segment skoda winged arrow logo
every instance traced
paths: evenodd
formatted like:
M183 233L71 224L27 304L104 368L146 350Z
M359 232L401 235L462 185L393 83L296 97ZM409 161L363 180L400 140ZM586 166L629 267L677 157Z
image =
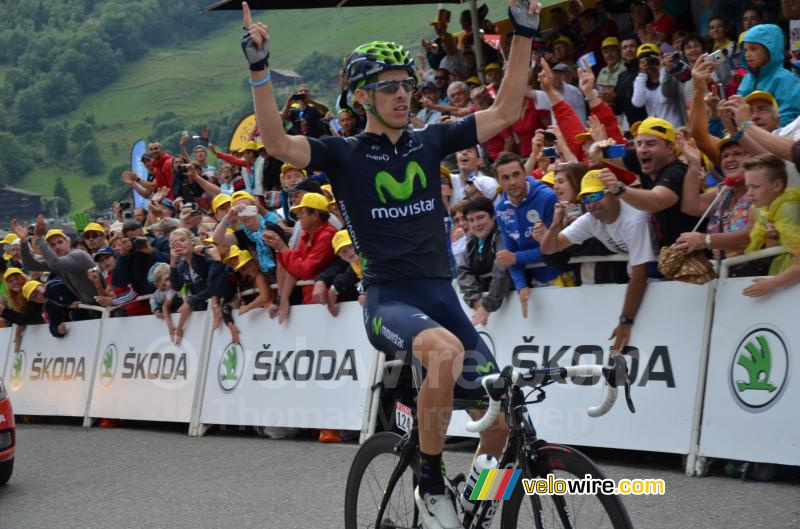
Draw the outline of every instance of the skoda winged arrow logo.
M425 174L420 165L415 161L410 161L406 167L404 180L398 182L389 172L383 171L379 172L375 178L375 185L379 200L384 204L388 203L384 191L392 198L397 201L406 201L413 193L415 180L419 177L420 184L423 189L427 189L427 179Z
M100 384L104 387L110 386L113 381L116 371L118 351L115 344L109 344L106 348L103 354L100 365Z
M789 370L789 353L785 341L776 329L763 326L748 332L740 342L732 359L729 378L732 391L738 402L746 411L761 412L772 406L783 392Z
M244 354L241 345L237 343L230 343L224 350L221 355L218 369L218 381L223 391L229 392L235 389L242 377L245 363Z
M18 350L12 360L12 369L9 382L9 388L13 391L19 390L25 378L26 358L26 353L22 350Z

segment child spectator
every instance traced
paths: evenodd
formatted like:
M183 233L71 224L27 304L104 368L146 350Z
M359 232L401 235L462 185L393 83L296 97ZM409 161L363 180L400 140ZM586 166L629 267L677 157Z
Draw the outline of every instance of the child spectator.
M780 27L773 24L760 24L747 31L742 39L744 50L745 62L748 73L741 82L737 93L745 97L752 92L757 90L769 92L777 101L781 119L781 126L785 126L792 122L800 113L800 84L797 77L783 67L784 53L784 35Z
M478 196L467 201L463 212L469 225L469 234L465 253L458 267L458 284L466 304L475 311L472 317L472 323L485 325L488 321L489 314L499 309L504 298L512 288L511 280L506 270L496 262L497 252L504 249L502 237L498 232L493 201L483 196Z

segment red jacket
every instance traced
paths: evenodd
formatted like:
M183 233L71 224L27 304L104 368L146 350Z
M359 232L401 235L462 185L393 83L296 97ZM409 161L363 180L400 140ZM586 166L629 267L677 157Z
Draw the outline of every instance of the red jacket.
M296 249L277 254L280 263L290 274L299 280L311 280L316 278L333 260L335 256L332 245L332 239L337 230L332 225L326 222L316 230L312 237L305 231L301 234L300 243ZM313 303L312 297L313 285L303 286L303 304L309 304Z
M158 188L165 187L168 189L167 199L175 199L172 190L173 178L173 174L171 165L172 161L172 155L165 153L153 162L151 166Z
M585 132L584 128L573 108L562 99L552 109L557 123L570 149L581 163L587 164L588 160L581 144L574 138L579 134ZM623 135L612 109L605 103L601 101L599 105L590 110L590 114L595 115L603 125L608 137L614 139L617 144L626 144ZM636 178L636 174L606 164L607 168L611 170L624 184L632 184Z
M250 164L245 160L223 152L216 153L216 157L222 160L237 166L248 168L250 167Z

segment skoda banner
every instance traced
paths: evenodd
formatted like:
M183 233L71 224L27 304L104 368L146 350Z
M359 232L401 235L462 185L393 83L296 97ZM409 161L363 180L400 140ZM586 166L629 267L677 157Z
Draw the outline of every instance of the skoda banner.
M800 427L798 421L797 405L800 400L800 363L797 356L797 346L800 342L800 329L797 322L797 300L800 295L800 286L796 285L762 298L748 298L741 293L751 280L747 278L721 279L717 291L715 317L712 334L700 447L700 455L747 461L800 465Z
M178 422L189 422L199 369L203 335L208 312L191 314L180 345L175 345L168 335L165 323L154 316L141 316L125 318L112 318L106 321L100 343L100 355L97 364L97 374L89 413L90 417L97 417ZM176 322L178 315L172 315Z
M559 443L689 454L694 401L703 346L702 340L710 285L699 286L676 282L649 284L640 310L635 319L629 345L625 350L630 372L632 398L637 411L634 415L627 408L622 390L614 408L601 418L589 418L586 408L600 403L606 395L602 380L587 379L558 381L544 388L546 400L529 406L535 428L542 439ZM532 290L527 319L522 318L518 295L507 296L499 312L490 314L488 325L479 329L496 356L500 369L510 363L519 368L552 367L586 364L608 364L611 343L609 336L617 325L627 285L586 285L580 288L538 288ZM464 429L467 413L456 413L449 431L451 435L471 435Z
M20 350L8 353L4 378L13 403L15 413L29 415L83 416L91 375L91 371L99 328L97 320L69 323L67 336L60 339L52 338L46 325L31 325L26 328Z
M201 413L201 422L208 424L279 426L361 430L364 396L369 386L368 376L374 352L364 330L361 306L354 302L340 304L339 317L333 318L325 308L317 305L293 306L287 323L280 325L261 308L240 316L234 316L241 338L241 343L232 342L230 333L224 326L214 331Z

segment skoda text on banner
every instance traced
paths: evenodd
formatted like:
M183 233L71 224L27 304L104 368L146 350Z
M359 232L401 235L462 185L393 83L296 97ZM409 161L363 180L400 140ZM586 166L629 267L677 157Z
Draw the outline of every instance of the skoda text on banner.
M528 407L541 438L558 443L656 451L687 454L689 450L694 402L703 343L703 330L710 285L700 286L672 282L651 284L633 329L630 344L624 351L628 357L631 384L637 408L659 412L630 414L626 406L620 403L601 418L588 418L586 408L597 403L601 380L579 379L559 381L559 387L547 389L547 401ZM489 320L489 326L478 328L501 366L509 364L522 368L567 366L608 362L610 345L609 332L616 325L619 314L607 307L622 306L626 285L585 285L580 288L562 289L536 289L531 296L528 319L522 319L517 300L509 299ZM465 431L466 414L454 413L449 435L475 436ZM665 315L665 307L680 307Z
M742 290L751 282L751 278L731 278L720 280L716 295L715 314L712 333L699 455L747 461L800 465L800 428L797 419L797 404L800 399L800 365L795 347L800 343L800 328L797 324L796 310L800 284L770 295L768 301L742 295Z
M341 302L339 316L333 319L325 308L317 305L295 306L286 324L282 325L269 318L263 309L254 310L243 316L234 315L243 343L232 343L229 331L223 328L214 331L202 406L201 423L212 424L303 427L361 430L362 425L364 396L369 386L368 375L374 352L364 331L361 305Z
M154 316L140 316L129 318L113 318L106 321L100 343L101 348L97 375L89 415L93 417L99 417L176 422L189 422L195 389L198 377L202 338L207 316L205 311L191 314L181 345L174 345L167 334L165 324Z
M8 354L4 379L13 403L15 413L31 415L83 416L90 381L99 325L98 320L69 323L69 334L63 338L54 338L49 332L47 325L30 325L25 331L20 350Z

